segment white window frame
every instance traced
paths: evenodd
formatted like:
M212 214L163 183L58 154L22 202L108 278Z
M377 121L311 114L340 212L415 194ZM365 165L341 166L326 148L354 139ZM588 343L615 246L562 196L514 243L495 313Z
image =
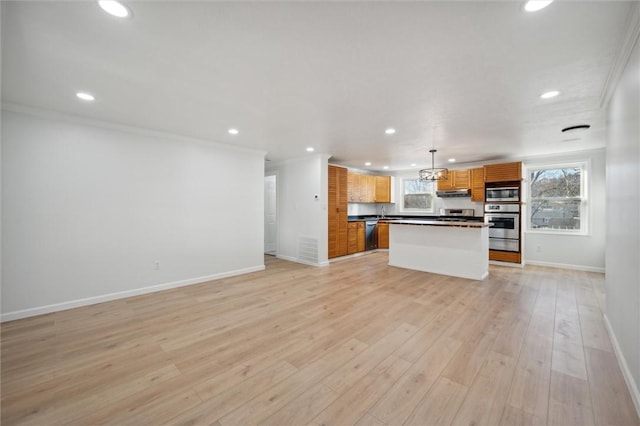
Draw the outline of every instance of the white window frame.
M530 165L526 167L527 214L526 221L526 225L527 233L537 234L570 235L581 235L588 236L590 227L589 224L590 219L589 188L590 164L589 160L558 163L550 163ZM533 228L531 223L532 215L531 209L533 205L531 193L531 173L538 170L559 169L563 168L580 168L581 179L580 182L580 229L573 230L565 229ZM567 200L570 198L563 198Z
M404 194L405 186L405 181L410 181L419 180L419 178L408 177L400 179L400 211L404 213L417 213L434 214L436 209L435 193L437 185L437 181L433 181L431 186L432 204L432 208L428 209L406 208L404 204L404 200L405 192Z

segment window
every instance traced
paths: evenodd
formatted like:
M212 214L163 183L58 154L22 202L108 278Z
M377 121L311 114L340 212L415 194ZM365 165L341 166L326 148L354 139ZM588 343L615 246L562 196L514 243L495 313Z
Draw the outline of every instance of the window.
M586 201L586 176L587 164L582 162L577 164L559 165L531 168L529 170L529 230L551 232L586 233L587 216Z
M402 211L415 212L434 213L434 183L431 181L422 181L418 179L403 179L402 184Z

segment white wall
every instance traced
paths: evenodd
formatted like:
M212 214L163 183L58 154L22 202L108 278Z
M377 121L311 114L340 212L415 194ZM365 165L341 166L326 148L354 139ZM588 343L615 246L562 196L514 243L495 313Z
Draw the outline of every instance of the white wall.
M607 200L606 275L606 316L613 335L618 354L638 409L640 401L638 390L640 383L640 43L637 39L631 57L619 82L608 109L607 176Z
M523 225L525 229L523 249L525 263L554 266L604 272L605 264L605 236L606 232L605 205L605 149L591 151L587 151L565 155L556 155L552 157L541 157L524 161L523 168L556 163L577 162L587 160L590 164L587 200L589 213L588 235L575 235L527 232L526 228L527 212L527 206L523 206L525 213L523 217ZM525 170L525 179L523 183L523 197L527 192L528 178Z
M263 250L263 153L229 148L214 144L106 125L101 127L51 115L34 115L4 110L2 133L2 257L2 304L3 320L17 318L110 299L264 268ZM154 261L160 261L158 271Z
M268 164L265 176L277 172L278 249L277 257L297 262L315 265L326 265L328 260L328 223L327 208L328 186L328 155L322 154L311 154L304 157L276 164ZM306 250L301 250L301 242L305 244Z

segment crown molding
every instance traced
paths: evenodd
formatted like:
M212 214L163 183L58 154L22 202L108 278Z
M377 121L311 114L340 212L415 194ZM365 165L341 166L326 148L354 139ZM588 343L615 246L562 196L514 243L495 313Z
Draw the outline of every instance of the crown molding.
M42 108L35 107L11 102L2 101L1 106L2 111L6 111L30 115L42 118L64 121L76 124L101 128L147 137L212 146L218 147L224 149L265 157L268 151L251 148L232 145L222 142L191 137L167 132L132 126L99 120Z
M625 34L624 33L622 44L619 50L615 61L610 70L602 92L600 98L600 108L607 108L619 81L626 66L636 43L640 35L640 1L634 1L628 16Z

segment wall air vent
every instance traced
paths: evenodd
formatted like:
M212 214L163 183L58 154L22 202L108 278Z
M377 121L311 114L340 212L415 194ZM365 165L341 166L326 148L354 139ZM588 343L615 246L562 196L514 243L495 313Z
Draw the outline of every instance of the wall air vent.
M298 238L298 259L303 262L312 264L317 265L319 261L318 256L318 239L314 237L300 236Z

